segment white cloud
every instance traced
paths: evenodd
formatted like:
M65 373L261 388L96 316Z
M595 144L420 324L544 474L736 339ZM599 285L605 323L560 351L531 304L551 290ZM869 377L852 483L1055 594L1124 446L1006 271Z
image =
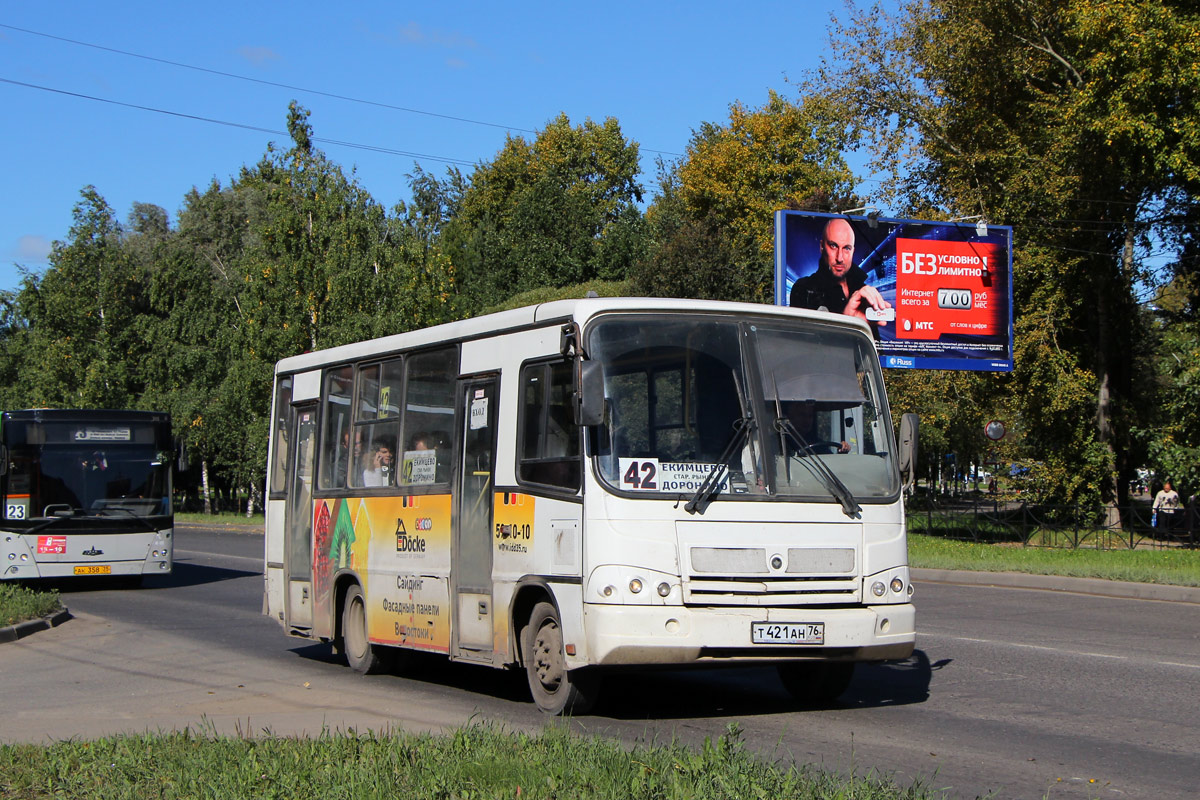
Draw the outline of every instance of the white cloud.
M25 235L18 239L14 255L17 261L23 263L28 262L45 263L48 259L51 249L51 241L45 237L32 235Z
M270 61L277 61L281 59L280 55L270 48L264 47L258 47L244 46L238 49L239 55L256 66L262 66Z
M479 50L479 44L472 38L453 31L435 30L428 30L415 22L410 22L397 28L397 35L401 42L411 44L428 47L436 47L453 50Z

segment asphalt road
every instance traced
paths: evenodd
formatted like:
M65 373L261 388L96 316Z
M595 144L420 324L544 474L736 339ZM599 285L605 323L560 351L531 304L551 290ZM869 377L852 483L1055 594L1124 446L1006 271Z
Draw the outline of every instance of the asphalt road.
M908 662L860 668L839 709L796 711L770 669L651 673L611 678L598 714L570 722L581 731L638 740L699 742L737 724L747 745L769 757L823 765L834 770L891 774L903 784L917 778L953 797L1086 798L1193 798L1200 780L1200 605L1036 590L923 583L918 585L918 651ZM473 721L494 720L511 729L537 731L548 722L530 703L521 676L423 658L402 675L357 676L323 646L287 637L277 623L261 615L261 535L184 527L178 532L176 571L134 591L91 582L62 587L73 620L0 647L0 742L34 742L147 730L205 729L226 733L318 734L324 729L447 730Z

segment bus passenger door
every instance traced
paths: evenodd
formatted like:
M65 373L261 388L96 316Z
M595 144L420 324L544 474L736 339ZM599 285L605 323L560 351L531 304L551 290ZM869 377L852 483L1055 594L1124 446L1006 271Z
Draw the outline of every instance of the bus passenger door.
M460 657L489 660L493 645L492 572L492 520L494 493L494 469L498 391L498 379L493 377L460 382L460 397L463 404L463 423L451 571L452 593L454 600L454 623L452 627L452 654Z
M313 521L312 498L316 433L316 403L293 407L292 422L293 426L294 458L291 468L285 525L285 561L287 592L286 618L288 627L311 629L313 622L312 560L313 554L312 525Z

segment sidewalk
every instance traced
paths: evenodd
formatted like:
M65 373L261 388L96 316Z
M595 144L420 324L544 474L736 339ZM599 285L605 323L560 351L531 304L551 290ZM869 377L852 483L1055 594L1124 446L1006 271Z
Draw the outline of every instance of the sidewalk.
M991 572L913 568L910 573L915 584L926 582L1056 591L1119 598L1151 600L1200 604L1200 587L1189 587L1087 578L1068 577L1008 572Z

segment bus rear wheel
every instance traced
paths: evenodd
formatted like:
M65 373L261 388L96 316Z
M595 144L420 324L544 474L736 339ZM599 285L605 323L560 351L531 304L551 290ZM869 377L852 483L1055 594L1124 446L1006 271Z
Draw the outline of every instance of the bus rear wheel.
M784 663L777 665L778 674L786 690L802 705L808 707L820 707L832 705L848 688L855 670L855 662L801 661Z
M361 587L357 584L350 587L346 594L343 606L342 627L343 650L348 664L353 670L362 674L372 674L382 671L384 664L379 648L370 643L367 632L365 603Z
M596 676L566 669L562 631L557 611L549 602L539 602L534 608L527 624L522 632L522 652L530 690L535 704L544 712L554 715L587 713L596 702L600 683Z

